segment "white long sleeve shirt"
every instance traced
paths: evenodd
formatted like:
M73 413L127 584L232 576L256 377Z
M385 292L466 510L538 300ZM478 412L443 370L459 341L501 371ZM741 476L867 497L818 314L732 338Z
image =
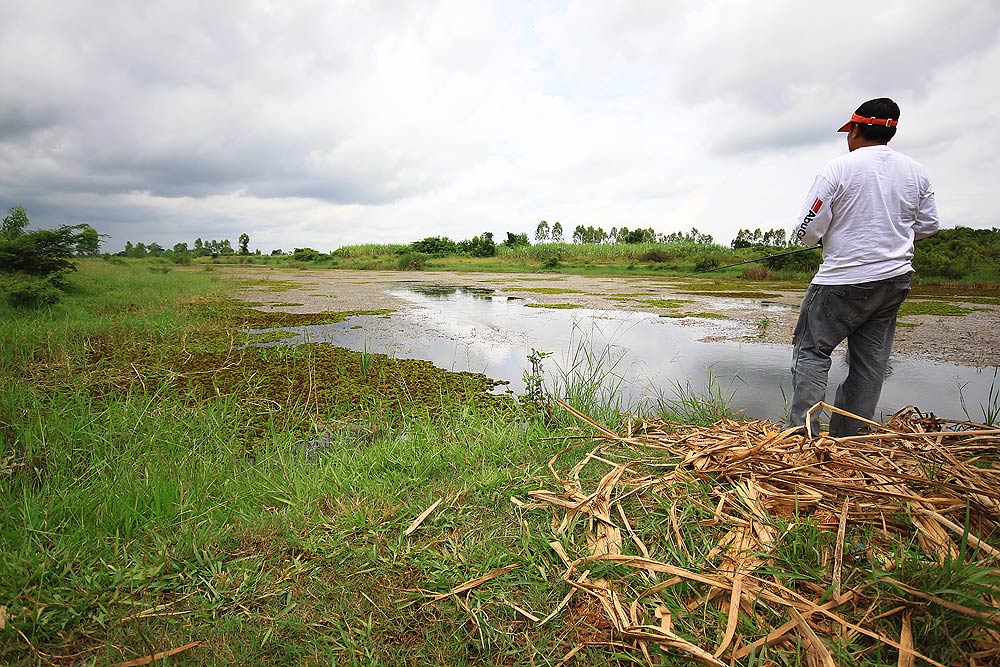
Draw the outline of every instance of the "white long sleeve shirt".
M817 175L791 238L805 245L813 245L822 241L823 261L812 282L825 285L839 285L869 282L898 276L911 271L915 240L935 234L939 224L934 194L926 171L922 165L885 145L858 148L829 162Z

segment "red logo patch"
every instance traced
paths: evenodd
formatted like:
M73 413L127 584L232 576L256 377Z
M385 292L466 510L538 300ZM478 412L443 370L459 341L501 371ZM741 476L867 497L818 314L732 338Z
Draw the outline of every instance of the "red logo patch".
M823 203L821 199L817 198L814 202L810 210L815 214L817 214L821 208Z

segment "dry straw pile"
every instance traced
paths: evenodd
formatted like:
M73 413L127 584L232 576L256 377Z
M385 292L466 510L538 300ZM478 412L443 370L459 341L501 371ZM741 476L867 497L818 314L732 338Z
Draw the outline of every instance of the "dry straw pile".
M560 455L548 464L558 488L538 490L515 502L525 508L551 508L559 540L550 544L565 564L566 598L541 624L561 613L568 624L584 616L594 631L563 658L565 664L584 646L600 645L630 651L654 664L662 652L712 665L749 664L765 650L797 651L809 666L863 662L863 653L898 654L898 664L941 664L926 653L971 665L998 664L1000 654L1000 429L972 423L940 420L911 407L900 411L869 435L839 439L794 435L764 421L723 421L707 428L652 421L631 421L624 434L615 433L562 402L562 406L597 431L595 446L569 470L559 470ZM925 630L950 646L928 647ZM964 590L954 595L948 578L960 580Z

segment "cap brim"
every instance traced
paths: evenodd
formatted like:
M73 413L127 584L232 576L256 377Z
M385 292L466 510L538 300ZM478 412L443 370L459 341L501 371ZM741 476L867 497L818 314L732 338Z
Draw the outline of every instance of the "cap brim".
M851 128L853 121L849 121L843 125L843 126L836 131L840 132L849 132Z

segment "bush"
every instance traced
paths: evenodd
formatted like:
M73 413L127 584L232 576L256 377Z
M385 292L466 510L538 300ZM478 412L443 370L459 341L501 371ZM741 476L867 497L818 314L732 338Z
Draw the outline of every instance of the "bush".
M764 266L774 271L781 271L799 273L813 273L818 269L822 261L822 252L818 249L813 249L810 251L805 251L773 258L769 259L763 261ZM777 247L773 252L783 252L785 251Z
M23 278L11 280L3 285L7 300L12 306L20 308L36 308L57 303L63 292L48 278L40 278L32 276L27 276Z
M427 256L421 253L407 253L400 256L397 262L397 270L404 271L415 271L424 270Z
M639 256L639 260L646 262L664 263L669 261L671 257L667 252L657 249L652 249L643 253Z
M295 248L291 258L296 261L307 262L317 261L323 259L325 256L321 253L311 248L305 247L307 248Z
M914 269L917 273L925 275L951 279L960 279L964 273L955 258L936 250L923 250L915 253L913 260Z
M446 237L428 237L421 240L412 242L409 247L413 252L429 255L434 255L441 256L455 254L458 250L458 244Z
M469 240L463 241L458 244L458 249L462 252L467 253L473 257L492 257L496 255L496 245L493 239L493 234L490 232L485 232L480 236L476 236Z
M720 266L720 262L715 257L703 257L696 260L694 267L695 272L705 272L710 271Z

